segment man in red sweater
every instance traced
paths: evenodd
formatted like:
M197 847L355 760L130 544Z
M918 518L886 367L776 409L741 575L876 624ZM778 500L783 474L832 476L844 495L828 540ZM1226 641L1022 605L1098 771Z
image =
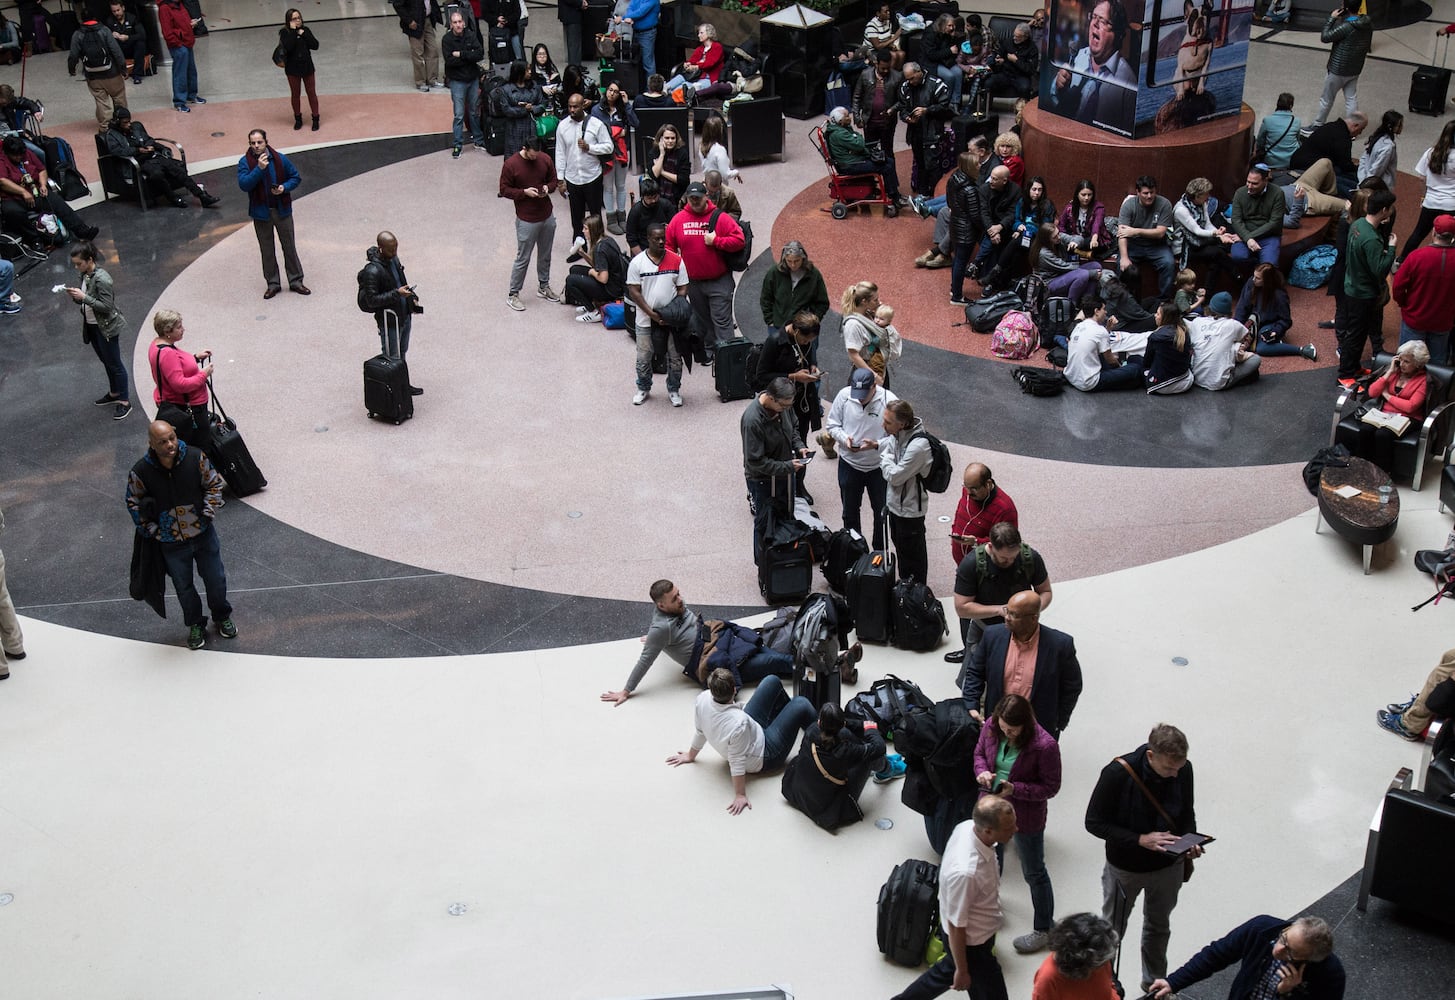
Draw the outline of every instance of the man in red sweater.
M967 555L973 556L976 546L988 542L991 528L995 523L1006 522L1018 528L1018 511L1011 497L998 487L985 463L974 462L967 466L963 475L963 492L956 511L950 534L952 554L957 569ZM964 660L964 645L945 654L945 662L958 663ZM969 638L969 619L961 619L962 638Z
M1401 309L1400 344L1417 339L1426 342L1432 363L1447 364L1449 334L1455 323L1455 216L1447 214L1436 217L1433 224L1434 242L1409 254L1393 277L1392 296Z
M198 74L194 55L195 35L194 28L201 18L192 18L180 0L163 0L158 9L159 22L164 41L172 58L172 78L174 107L181 112L191 112L190 104L205 104L206 100L198 96Z
M517 252L511 274L507 303L514 311L524 311L525 307L519 298L533 247L535 251L538 280L537 297L559 303L559 296L550 287L551 252L556 225L551 198L559 184L552 159L540 150L540 139L530 135L517 153L507 158L502 166L499 184L499 197L514 200L516 215Z
M689 278L688 294L703 329L708 331L708 352L713 354L716 345L733 338L735 327L733 317L734 276L722 255L743 249L746 238L737 220L725 212L719 213L715 226L708 227L716 207L709 199L703 182L691 182L686 191L687 203L667 225L666 248L681 256Z

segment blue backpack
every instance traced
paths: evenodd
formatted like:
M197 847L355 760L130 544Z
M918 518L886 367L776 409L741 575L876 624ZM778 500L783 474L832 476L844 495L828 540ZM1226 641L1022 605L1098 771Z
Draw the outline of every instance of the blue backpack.
M1292 286L1305 289L1316 289L1323 286L1328 279L1337 256L1337 249L1332 244L1324 244L1310 249L1299 255L1295 260L1287 281Z

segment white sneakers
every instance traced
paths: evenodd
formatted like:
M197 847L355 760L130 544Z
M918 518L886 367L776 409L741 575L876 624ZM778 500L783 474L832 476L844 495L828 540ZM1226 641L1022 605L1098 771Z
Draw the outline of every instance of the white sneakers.
M597 310L591 310L589 309L578 314L575 318L577 322L582 323L597 324L601 323L602 319L601 313Z
M683 400L679 392L669 392L668 394L670 403L674 407L683 407Z
M507 305L513 310L518 312L525 311L525 307L517 294L512 294L507 297Z
M649 397L649 392L646 390L642 390L638 389L634 395L632 401L633 405L642 405Z

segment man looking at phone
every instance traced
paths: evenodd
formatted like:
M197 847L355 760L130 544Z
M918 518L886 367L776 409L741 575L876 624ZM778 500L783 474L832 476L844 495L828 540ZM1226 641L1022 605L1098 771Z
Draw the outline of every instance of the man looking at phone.
M1023 541L1015 522L1003 521L991 526L985 544L971 547L960 561L955 584L955 609L961 620L965 643L958 659L946 658L947 662L960 662L979 641L986 628L1003 622L1005 607L1012 596L1023 591L1033 591L1037 596L1042 611L1049 606L1053 596L1047 570L1039 553Z
M1340 959L1333 953L1334 942L1331 928L1322 918L1307 916L1291 921L1260 914L1200 950L1191 960L1163 979L1155 980L1148 991L1159 1000L1208 978L1236 962L1239 968L1228 995L1230 1000L1283 997L1303 986L1298 995L1306 1000L1343 1000L1346 976Z
M1086 831L1105 841L1106 862L1102 878L1104 915L1120 936L1124 936L1130 910L1145 891L1141 948L1141 992L1150 992L1153 983L1167 978L1166 948L1170 937L1170 917L1185 879L1184 860L1202 855L1202 847L1192 846L1185 854L1171 853L1164 849L1185 834L1196 832L1193 774L1186 736L1176 727L1161 722L1153 727L1145 744L1105 765L1092 793L1085 818Z
M281 245L290 291L307 296L312 293L303 282L303 269L297 253L292 216L291 193L300 183L300 175L287 156L269 147L265 130L255 129L248 134L248 150L237 164L238 185L249 197L249 210L259 247L266 286L263 299L270 299L280 292L279 272L274 237Z
M398 241L392 232L384 231L377 234L375 246L368 248L366 265L359 274L358 304L374 313L381 342L381 353L392 356L386 333L386 314L394 314L398 324L398 357L405 361L408 350L413 313L422 311L415 288L407 282L403 266L398 257ZM424 389L410 386L411 395L422 395Z
M753 516L753 547L755 563L761 567L764 541L770 509L781 517L791 517L794 491L793 479L807 464L808 451L805 447L792 414L794 383L784 376L773 379L746 407L740 421L745 479Z
M884 512L887 499L887 484L880 468L879 442L884 436L882 418L886 406L899 397L880 385L871 369L854 368L849 385L838 391L829 410L825 433L831 437L839 452L838 481L841 496L843 528L862 532L861 508L864 495L868 493L872 522L872 549L882 550L886 548Z
M963 475L963 491L955 515L950 535L954 564L958 568L966 556L975 550L976 546L988 541L991 527L999 522L1006 522L1018 528L1018 512L1011 497L998 487L989 468L982 463L976 462L967 466ZM963 648L946 654L946 662L961 662L965 653ZM961 619L962 637L968 632L968 620Z

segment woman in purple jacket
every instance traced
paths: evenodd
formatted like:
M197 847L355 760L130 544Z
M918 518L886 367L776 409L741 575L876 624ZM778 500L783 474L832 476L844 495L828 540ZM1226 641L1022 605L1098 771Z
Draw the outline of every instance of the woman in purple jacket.
M1033 909L1033 932L1013 939L1016 952L1029 955L1047 947L1053 921L1054 901L1052 884L1044 862L1044 833L1047 823L1047 801L1060 791L1062 770L1059 746L1049 733L1037 724L1031 702L1018 694L1007 694L1000 700L982 728L974 754L974 770L983 794L996 794L1011 801L1018 825L1014 840L1024 877L1031 890Z

